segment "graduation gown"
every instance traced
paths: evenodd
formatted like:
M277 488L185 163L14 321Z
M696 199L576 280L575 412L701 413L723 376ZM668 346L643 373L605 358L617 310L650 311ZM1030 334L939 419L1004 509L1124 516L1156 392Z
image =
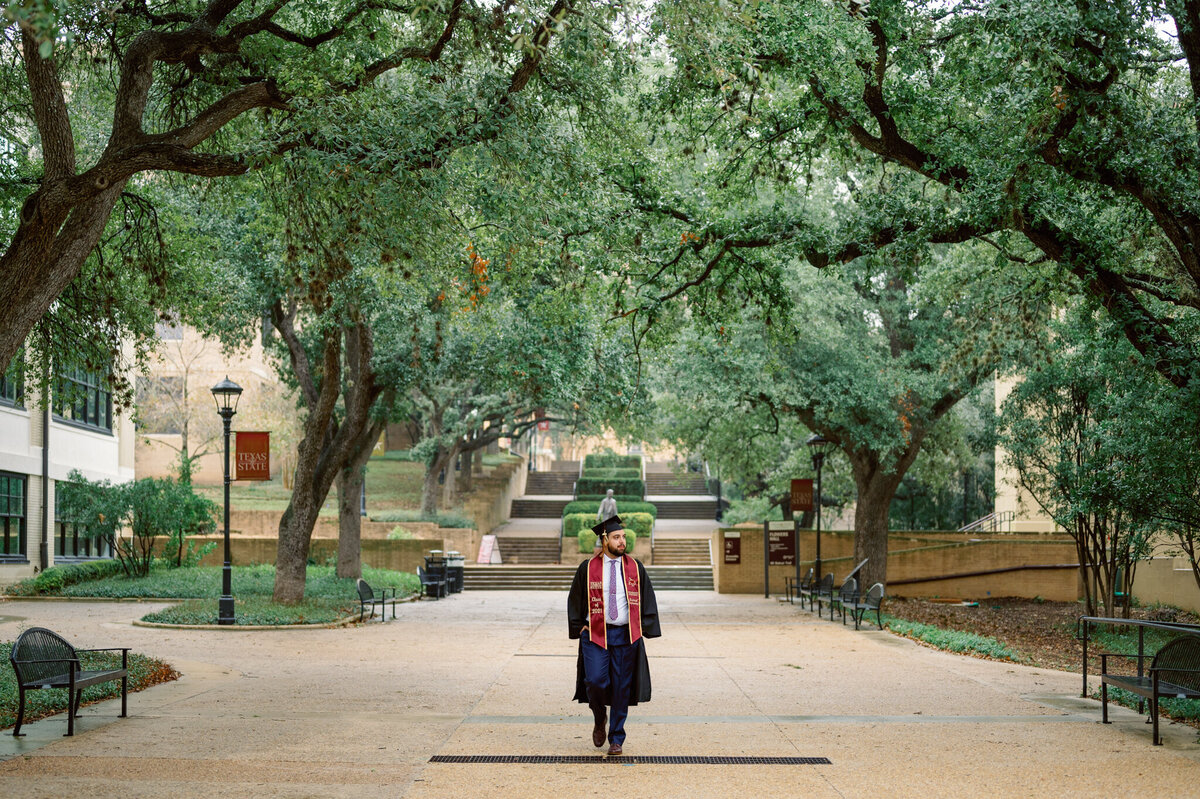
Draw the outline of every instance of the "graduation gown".
M629 698L629 706L651 700L651 682L648 661L644 645L645 638L660 637L661 633L655 595L644 565L635 559L641 588L641 620L642 638L634 643L636 666ZM574 576L568 598L569 639L581 639L581 631L588 626L588 613L587 570L590 560L581 563ZM583 642L580 640L577 667L576 689L574 699L585 704L589 702L586 691L582 647ZM606 699L606 704L612 703Z

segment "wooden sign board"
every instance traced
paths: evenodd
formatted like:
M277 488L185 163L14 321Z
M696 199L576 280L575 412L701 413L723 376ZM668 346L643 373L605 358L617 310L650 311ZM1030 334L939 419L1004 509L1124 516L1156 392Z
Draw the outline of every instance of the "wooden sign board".
M768 565L777 565L794 566L796 557L796 538L794 529L786 530L770 530L768 536Z
M791 509L793 513L800 512L810 512L814 509L813 500L813 479L792 479L791 484L790 499Z
M252 481L269 481L270 477L269 432L249 432L237 431L236 436L236 456L235 479L239 481L247 480Z
M729 564L740 564L741 560L740 554L741 532L726 532L724 535L724 563Z

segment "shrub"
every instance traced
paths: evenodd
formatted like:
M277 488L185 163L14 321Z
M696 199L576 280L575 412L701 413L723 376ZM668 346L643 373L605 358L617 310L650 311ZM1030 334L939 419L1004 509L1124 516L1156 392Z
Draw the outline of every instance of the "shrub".
M576 484L576 493L580 495L597 495L604 496L609 488L616 494L635 496L639 501L644 497L645 491L643 480L635 478L601 478L581 477Z
M576 537L583 533L595 537L590 528L596 523L594 513L590 513L566 515L563 520L563 537ZM631 513L627 515L622 514L621 518L625 525L626 531L649 536L654 523L654 516L647 513Z
M589 530L578 533L577 538L579 542L580 552L585 553L591 553L595 551L596 536ZM626 554L633 554L638 536L637 533L631 530L626 530L626 537L627 545Z
M592 502L598 507L599 502L605 498L605 494L577 494L575 501L581 501ZM614 498L618 503L643 502L642 497L633 495L619 494L614 493Z
M585 456L583 466L585 471L594 468L636 468L640 473L641 465L641 457L637 455L621 455L613 453L597 453Z
M54 566L45 570L35 577L21 581L9 588L8 594L22 596L32 596L46 594L54 595L59 593L68 586L120 574L123 568L118 560L104 559L60 566Z
M414 538L414 534L410 530L398 525L388 533L387 538L389 540L401 540Z
M632 478L637 479L641 479L641 470L629 468L615 468L611 469L585 469L582 478L607 479L628 479Z
M630 499L618 499L618 514L623 520L628 513L648 513L653 516L657 517L657 509L655 505L647 502ZM600 500L577 500L566 504L562 516L589 513L594 520L600 504Z
M435 518L427 518L422 515L419 509L399 509L371 513L371 520L382 522L425 522L436 523L439 527L448 528L468 528L473 529L477 526L473 519L457 511L444 511L436 513Z

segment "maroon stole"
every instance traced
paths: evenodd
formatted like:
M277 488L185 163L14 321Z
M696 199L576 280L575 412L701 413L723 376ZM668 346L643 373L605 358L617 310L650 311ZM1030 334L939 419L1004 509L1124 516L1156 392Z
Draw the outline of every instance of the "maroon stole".
M603 578L604 556L600 552L589 561L588 574L589 640L602 648L607 648L606 622L604 612ZM629 608L630 643L634 643L642 637L640 604L640 578L636 563L630 555L624 555L621 560L621 566Z

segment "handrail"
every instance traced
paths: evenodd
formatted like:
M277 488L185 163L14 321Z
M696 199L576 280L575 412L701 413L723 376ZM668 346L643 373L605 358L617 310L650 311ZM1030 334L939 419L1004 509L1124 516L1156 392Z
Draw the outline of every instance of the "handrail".
M1082 615L1077 618L1076 637L1082 641L1082 676L1083 684L1081 696L1087 697L1088 632L1090 624L1100 624L1134 626L1138 626L1138 677L1144 676L1144 633L1146 628L1173 630L1188 633L1200 633L1200 625L1107 617L1097 617ZM1080 637L1080 625L1084 633Z
M1006 511L992 512L963 526L958 528L958 532L971 532L980 531L986 528L991 532L996 532L1002 526L1015 520L1016 512L1011 510Z

